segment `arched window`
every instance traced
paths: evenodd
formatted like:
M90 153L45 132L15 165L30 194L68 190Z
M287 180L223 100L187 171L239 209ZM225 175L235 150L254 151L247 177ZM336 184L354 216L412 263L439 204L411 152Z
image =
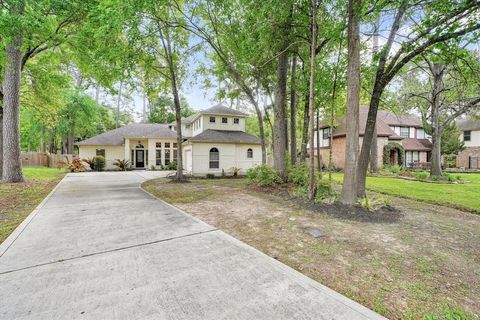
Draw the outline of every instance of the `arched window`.
M209 152L209 168L212 169L218 169L219 167L219 152L217 148L211 148Z
M252 157L253 159L253 151L250 147L248 150L247 148L247 158L251 159Z
M144 149L144 146L143 145L139 143L136 147L136 149Z

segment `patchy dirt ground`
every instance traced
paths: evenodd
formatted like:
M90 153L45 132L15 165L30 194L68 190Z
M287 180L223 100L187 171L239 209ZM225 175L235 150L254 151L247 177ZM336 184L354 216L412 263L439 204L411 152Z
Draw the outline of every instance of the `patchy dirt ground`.
M195 180L186 184L174 184L161 180L154 180L143 184L145 189L191 214L249 244L329 287L357 301L391 319L477 319L480 312L480 216L448 208L397 198L388 198L393 209L376 213L359 212L343 214L329 206L308 207L290 198L283 191L265 190L249 187L243 179L220 179L216 180Z

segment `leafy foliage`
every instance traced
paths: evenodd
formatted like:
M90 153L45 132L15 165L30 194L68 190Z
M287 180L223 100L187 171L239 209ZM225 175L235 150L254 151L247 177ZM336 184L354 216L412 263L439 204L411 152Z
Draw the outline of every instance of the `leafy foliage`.
M104 157L102 156L97 156L93 158L94 168L94 170L99 171L103 171L105 168L106 162Z
M128 160L122 159L116 159L113 163L113 165L118 167L120 170L121 171L126 171L131 168L131 162Z
M250 183L260 186L272 186L281 183L282 181L281 179L273 168L267 165L258 165L258 166L251 168L247 170L247 178Z

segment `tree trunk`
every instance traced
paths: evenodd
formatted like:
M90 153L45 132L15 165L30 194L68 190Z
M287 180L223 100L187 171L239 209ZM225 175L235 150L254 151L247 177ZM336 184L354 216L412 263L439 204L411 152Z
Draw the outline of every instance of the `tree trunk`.
M378 143L377 126L375 126L370 153L370 166L371 172L377 172L378 170ZM373 41L372 54L375 55L378 51L379 28L380 20L378 17L374 25L373 36Z
M341 200L343 204L352 205L356 204L357 196L356 192L357 186L357 164L359 141L359 110L360 88L360 48L359 25L359 15L358 11L361 5L361 0L349 0L348 5L348 57L347 80L347 106L346 123L348 124L346 128L346 141L345 162L344 175Z
M288 64L288 51L283 48L279 56L277 70L277 85L275 93L274 114L274 133L273 131L274 148L273 152L274 158L274 167L277 172L283 181L287 180L286 171L286 150L285 146L286 134L285 130L286 104Z
M23 43L23 36L20 31L13 40L7 45L6 50L4 81L4 86L3 91L4 95L3 116L3 173L2 178L4 182L19 182L23 181L22 166L20 156L20 144L19 121L21 70L22 56L21 48ZM20 7L10 9L23 12L23 7L21 4Z
M320 119L319 121L320 116L319 114L319 110L317 107L316 116L316 139L317 159L317 163L318 169L320 176L320 181L322 178L322 164L323 160L321 156L320 147L320 132L319 127Z
M441 165L441 130L439 118L439 112L441 101L441 93L443 89L443 77L445 69L443 63L435 63L431 68L433 79L433 88L431 102L432 102L431 109L432 142L432 150L431 165L430 176L443 176Z
M370 168L371 172L377 172L378 170L378 143L377 130L377 126L375 125L372 142L370 152Z
M308 136L310 119L308 105L309 107L309 96L310 95L306 94L304 104L304 115L303 120L302 135L302 139L300 159L302 163L305 162L307 153Z
M262 154L262 164L266 164L266 150L265 133L264 129L263 116L260 109L258 105L258 101L255 101L254 105L257 117L257 119L259 123L259 130L261 146Z
M160 27L159 32L160 36L164 49L169 71L170 81L173 96L174 100L177 132L177 168L175 180L180 181L186 180L183 174L183 150L182 145L183 141L181 123L181 106L179 97L177 84L176 71L173 59L174 59L171 44L171 40L169 36L168 32L164 35Z
M0 181L2 181L3 165L3 108L4 107L0 106ZM1 102L0 100L0 104L2 104L3 98Z
M317 4L317 0L311 0L311 7L312 13L311 22L312 36L311 41L310 64L309 106L310 130L310 155L309 180L310 184L309 197L310 200L314 200L316 195L317 188L316 181L314 166L315 164L314 160L315 154L314 136L315 128L314 119L315 113L315 53L316 47L317 27L316 18Z
M67 154L73 154L74 148L74 136L75 138L74 129L75 131L74 126L72 126L69 131L67 137Z
M291 162L292 166L296 164L297 158L296 130L296 83L295 84L296 78L296 55L294 55L292 60L291 77L290 101L290 152Z

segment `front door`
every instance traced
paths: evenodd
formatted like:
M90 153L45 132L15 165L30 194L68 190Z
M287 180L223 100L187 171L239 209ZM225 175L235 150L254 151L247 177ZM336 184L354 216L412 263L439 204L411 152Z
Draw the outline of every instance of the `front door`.
M136 150L136 168L144 168L144 150Z

